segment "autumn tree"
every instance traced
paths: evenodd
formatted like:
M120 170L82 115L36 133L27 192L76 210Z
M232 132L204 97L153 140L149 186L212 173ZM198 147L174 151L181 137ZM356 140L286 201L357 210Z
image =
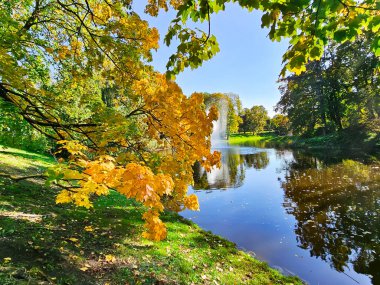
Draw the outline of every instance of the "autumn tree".
M130 4L117 1L92 1L36 0L32 1L9 1L0 3L0 55L0 96L4 102L13 105L20 116L34 128L60 144L69 154L69 161L62 161L47 172L47 181L63 189L57 196L57 203L71 202L90 209L94 197L108 194L109 190L113 189L144 204L148 210L143 216L146 222L144 236L155 241L166 237L166 229L159 217L164 208L179 211L186 209L199 209L196 195L187 196L187 186L193 182L191 166L198 160L206 170L219 163L219 153L210 153L210 136L213 120L217 119L217 111L212 107L206 114L202 93L186 97L176 83L167 80L164 75L155 72L145 63L151 59L151 50L158 47L158 32L131 10Z

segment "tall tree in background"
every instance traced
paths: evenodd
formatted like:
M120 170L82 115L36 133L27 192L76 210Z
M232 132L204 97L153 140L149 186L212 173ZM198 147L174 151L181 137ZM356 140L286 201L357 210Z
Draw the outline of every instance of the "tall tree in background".
M242 120L241 119L240 114L242 111L242 104L238 94L231 93L227 93L226 96L228 97L229 103L229 109L227 121L227 139L232 133L237 133L239 129L239 124L240 124Z
M255 135L260 132L263 131L265 126L266 126L268 118L268 114L266 109L262 106L253 106L251 109L245 108L242 115L242 122L240 125L239 130L245 133L248 132L253 132Z
M276 133L280 135L287 135L290 129L290 125L289 118L286 116L282 114L277 114L270 120L271 126Z
M275 109L288 115L294 131L300 134L323 134L349 128L366 128L376 132L379 128L380 86L377 68L380 60L371 52L368 38L364 36L353 42L348 42L341 45L331 44L326 50L321 60L309 63L306 68L306 72L298 76L292 75L283 80L280 89L282 96Z

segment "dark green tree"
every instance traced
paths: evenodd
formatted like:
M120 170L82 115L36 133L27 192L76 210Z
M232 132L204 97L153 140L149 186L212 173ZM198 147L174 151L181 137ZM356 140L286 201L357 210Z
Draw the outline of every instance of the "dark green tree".
M275 109L288 116L295 133L307 135L325 134L349 128L366 129L377 133L379 128L380 90L380 84L377 69L380 60L371 52L370 43L364 36L353 42L347 42L341 45L331 44L326 50L321 60L309 63L304 73L300 75L291 75L284 79L280 88L282 96Z

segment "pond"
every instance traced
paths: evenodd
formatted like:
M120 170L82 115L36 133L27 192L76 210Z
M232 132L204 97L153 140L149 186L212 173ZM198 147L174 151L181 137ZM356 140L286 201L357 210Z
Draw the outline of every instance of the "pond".
M214 148L222 152L222 167L207 174L199 165L194 165L194 173L195 186L189 191L198 195L201 212L185 211L181 215L192 220L203 228L228 239L236 243L238 247L253 254L259 259L265 261L285 274L295 274L310 284L380 284L380 165L366 163L362 160L344 159L331 152L326 151L319 155L311 155L300 151L284 150L251 146L233 146L225 144L219 144Z

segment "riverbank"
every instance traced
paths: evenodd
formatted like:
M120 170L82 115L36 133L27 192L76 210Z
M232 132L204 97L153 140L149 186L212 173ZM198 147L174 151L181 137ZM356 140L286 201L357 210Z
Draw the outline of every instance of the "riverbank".
M267 133L262 133L258 135L254 135L249 133L245 134L240 133L238 134L232 134L229 139L229 143L234 144L243 144L247 143L250 144L254 143L281 148L285 147L294 148L317 149L353 149L360 150L364 152L380 152L380 140L379 135L377 135L355 134L345 132L307 138L296 136L280 136L268 131Z
M109 196L99 198L95 204L94 209L88 210L67 205L56 205L54 201L57 190L46 187L42 181L37 179L14 181L0 176L0 284L303 284L298 278L284 276L264 263L255 259L248 254L238 250L234 244L220 237L204 231L196 225L174 213L165 212L163 219L168 227L168 239L155 243L141 238L142 224L141 216L144 210L142 206L113 191ZM24 151L0 147L0 173L7 173L15 176L36 175L55 163L52 158Z

